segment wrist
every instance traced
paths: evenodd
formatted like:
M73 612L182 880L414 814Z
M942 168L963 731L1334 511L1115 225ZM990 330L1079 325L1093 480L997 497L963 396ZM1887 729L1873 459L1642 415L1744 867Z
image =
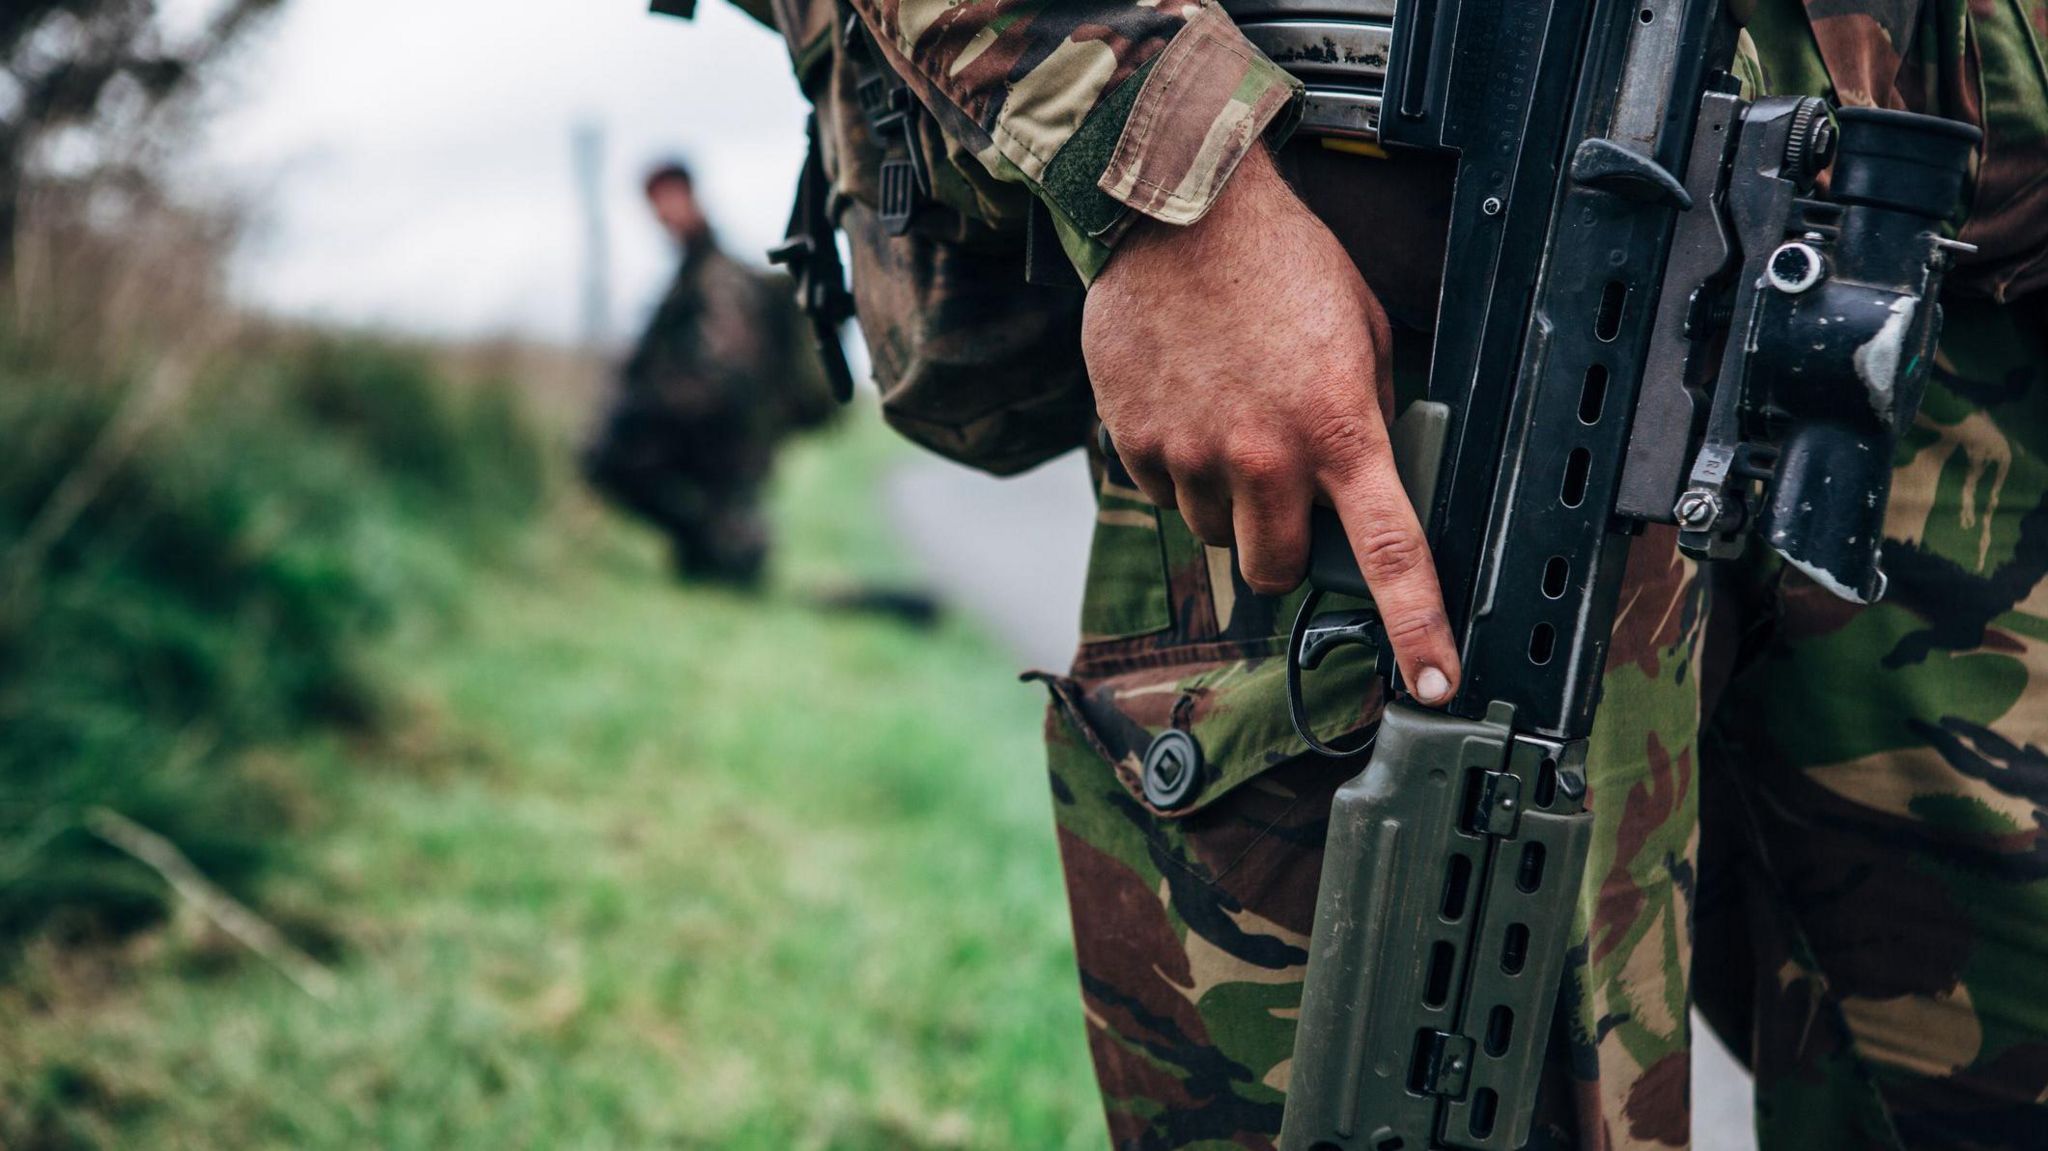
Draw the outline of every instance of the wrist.
M1172 223L1141 216L1126 228L1095 281L1096 285L1141 273L1141 269L1155 264L1176 269L1177 276L1200 270L1190 260L1208 261L1219 247L1228 247L1234 238L1255 235L1257 230L1290 213L1306 211L1282 177L1264 143L1253 146L1219 194L1212 209L1193 223Z

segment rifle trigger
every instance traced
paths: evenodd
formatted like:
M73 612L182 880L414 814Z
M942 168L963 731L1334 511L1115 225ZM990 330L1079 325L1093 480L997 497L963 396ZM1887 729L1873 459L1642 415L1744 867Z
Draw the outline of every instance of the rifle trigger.
M1356 645L1383 649L1385 645L1384 631L1377 613L1370 610L1354 610L1320 614L1313 617L1306 630L1299 659L1300 666L1307 671L1317 670L1330 653L1343 646Z
M1320 739L1314 731L1303 685L1303 672L1317 669L1333 650L1350 644L1376 647L1382 676L1388 671L1390 653L1376 612L1358 610L1323 614L1317 611L1325 595L1324 589L1311 585L1301 604L1290 632L1286 656L1286 685L1290 719L1298 736L1312 752L1332 760L1358 754L1371 747L1376 737L1376 728L1363 741L1340 747Z

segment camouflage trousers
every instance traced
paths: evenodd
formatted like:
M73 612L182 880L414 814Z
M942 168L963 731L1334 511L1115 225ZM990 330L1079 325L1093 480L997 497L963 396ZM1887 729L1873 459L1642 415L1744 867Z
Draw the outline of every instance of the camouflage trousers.
M1757 1125L1764 1151L1823 1148L2048 1148L2048 562L2048 317L2039 300L2019 307L1952 304L1936 381L1898 462L1886 553L1891 593L1879 606L1855 609L1761 556L1706 570L1679 556L1670 532L1652 532L1635 543L1590 760L1597 838L1583 889L1536 1147L1673 1148L1690 1142L1690 1008L1696 1004L1755 1072ZM1254 597L1180 525L1110 479L1103 484L1086 644L1072 678L1056 681L1048 728L1057 824L1071 902L1089 1038L1116 1148L1270 1148L1279 1128L1331 793L1362 765L1290 758L1273 636L1288 607ZM1201 793L1170 815L1148 804L1138 776L1148 739L1170 726L1189 731L1208 754ZM1346 707L1367 719L1375 703L1368 691Z

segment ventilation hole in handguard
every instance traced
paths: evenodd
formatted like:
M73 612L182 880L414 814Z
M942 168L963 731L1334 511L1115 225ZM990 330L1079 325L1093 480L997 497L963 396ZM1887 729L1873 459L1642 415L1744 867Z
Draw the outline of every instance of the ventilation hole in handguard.
M1538 890L1542 883L1547 853L1545 847L1540 843L1531 843L1526 845L1522 853L1516 882L1519 890L1526 894L1532 894Z
M1492 1088L1482 1088L1474 1095L1468 1127L1472 1136L1483 1139L1491 1135L1495 1124L1498 1107L1498 1095Z
M1598 423L1603 412L1609 384L1610 374L1605 365L1596 364L1589 366L1582 388L1578 416L1583 425L1592 426Z
M1429 1065L1434 1046L1434 1031L1428 1028L1418 1029L1412 1050L1407 1083L1409 1091L1417 1095L1424 1094L1428 1085Z
M1584 502L1589 484L1592 457L1589 449L1581 447L1573 450L1568 457L1567 464L1560 490L1560 503L1567 508L1577 508Z
M1510 976L1520 974L1525 966L1530 939L1530 930L1525 924L1513 923L1507 928L1502 946L1501 965L1503 973Z
M1619 280L1611 280L1604 288L1596 319L1596 337L1603 342L1612 342L1618 337L1629 296L1629 285Z
M1507 1005L1498 1005L1491 1011L1485 1036L1484 1048L1487 1054L1494 1057L1500 1057L1506 1053L1512 1040L1514 1025L1514 1013Z
M1446 922L1455 923L1463 918L1467 905L1472 866L1468 857L1457 853L1450 858L1440 909L1442 917Z
M1439 941L1433 946L1423 994L1424 1005L1434 1010L1443 1007L1448 1000L1455 971L1456 951L1453 945L1446 941Z

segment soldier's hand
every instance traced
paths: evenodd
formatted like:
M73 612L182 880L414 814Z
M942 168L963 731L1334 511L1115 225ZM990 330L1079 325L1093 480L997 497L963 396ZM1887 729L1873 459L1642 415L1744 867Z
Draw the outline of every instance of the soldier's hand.
M1335 237L1299 202L1262 148L1247 156L1208 215L1186 228L1143 221L1119 246L1087 296L1082 340L1099 410L1127 470L1152 502L1177 510L1205 543L1237 549L1240 570L1254 590L1277 595L1297 587L1307 569L1311 507L1319 499L1337 510L1372 591L1406 683L1424 703L1447 700L1459 679L1458 657L1425 536L1398 477L1387 432L1392 393L1388 358L1391 336L1385 313Z

